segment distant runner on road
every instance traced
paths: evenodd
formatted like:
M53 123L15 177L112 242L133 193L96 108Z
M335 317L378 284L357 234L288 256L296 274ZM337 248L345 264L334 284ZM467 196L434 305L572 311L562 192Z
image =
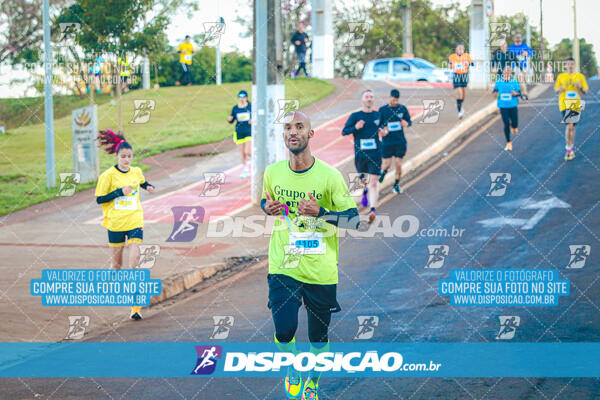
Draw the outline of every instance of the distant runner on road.
M370 224L374 221L378 198L378 182L381 172L382 154L380 136L380 112L373 110L374 97L373 93L369 88L362 93L361 101L363 106L361 110L353 113L349 116L342 131L342 135L348 135L352 134L354 138L355 166L363 181L365 188L363 194L362 204L366 207L370 205L369 220Z
M471 57L469 53L465 53L465 49L464 44L460 43L456 45L456 52L449 56L449 63L453 73L453 86L456 90L458 115L458 119L462 119L464 112L462 105L464 101L466 93L466 88L468 84L469 72L469 67L474 65Z
M513 38L514 42L507 49L514 54L516 61L513 66L517 76L517 78L521 86L521 92L524 100L528 100L527 80L528 64L528 59L532 58L535 54L534 50L523 41L521 33L515 33Z
M240 150L243 168L240 178L245 178L249 176L250 169L251 147L251 105L248 101L248 95L245 90L241 90L238 94L238 104L233 107L227 122L231 123L236 122L234 137L234 142Z
M403 105L399 103L400 92L396 89L391 89L389 104L384 105L379 109L380 117L380 122L379 126L383 131L381 133L383 137L382 157L383 161L382 170L379 179L380 184L383 181L394 160L395 168L395 178L393 191L398 194L402 193L402 189L399 186L402 170L402 160L406 153L407 149L407 143L404 132L404 128L412 125L411 119L408 109Z
M504 126L504 131L506 142L505 150L512 151L511 132L516 135L518 132L518 96L520 96L520 86L518 81L512 77L512 69L510 65L506 65L504 69L503 74L495 83L493 92L498 94L497 101L497 105L500 110L501 115Z
M572 58L568 58L566 64L566 72L562 73L557 77L554 89L559 95L559 108L562 115L562 122L565 123L565 132L566 152L564 158L566 160L571 160L576 157L574 152L575 126L580 119L582 107L581 95L587 93L589 88L584 75L575 71L575 60Z
M309 118L303 113L296 111L287 115L284 120L284 141L291 158L270 165L265 169L261 207L267 215L281 216L276 219L269 245L268 305L271 310L275 328L275 341L280 351L298 354L295 342L295 335L298 325L298 312L301 305L305 305L308 318L308 334L311 352L316 355L329 350L328 330L332 314L341 310L336 298L338 278L338 227L354 229L358 227L358 212L341 173L336 169L313 156L309 143L315 134ZM300 372L290 366L285 379L285 391L289 398L318 399L319 372L310 371L304 384Z

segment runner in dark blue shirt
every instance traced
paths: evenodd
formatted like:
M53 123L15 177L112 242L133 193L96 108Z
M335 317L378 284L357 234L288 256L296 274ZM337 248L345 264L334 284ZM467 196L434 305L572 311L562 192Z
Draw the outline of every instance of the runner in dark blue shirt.
M302 69L308 79L311 76L307 73L305 60L307 49L307 44L309 41L309 37L304 31L304 26L301 21L298 26L297 31L292 35L291 39L291 43L295 46L295 50L299 64L298 69L294 72L292 72L292 78L296 78Z
M405 155L407 150L407 143L404 132L405 127L411 126L412 122L407 108L399 102L400 92L396 89L392 89L390 95L390 102L379 109L380 117L380 122L379 127L383 129L382 135L383 139L382 155L383 161L382 170L378 181L382 183L392 163L392 158L395 158L395 179L393 191L398 194L402 193L399 183L401 175L402 159Z
M373 109L374 97L372 90L365 90L362 94L361 101L363 105L362 110L352 113L347 120L341 135L354 135L355 165L357 170L361 175L365 188L363 195L362 203L366 208L370 203L369 223L373 222L375 218L375 211L378 200L378 180L381 170L381 151L380 130L379 126L380 122L380 116L379 112Z
M243 167L240 177L245 178L249 176L249 167L251 155L251 105L248 101L248 95L246 91L242 90L238 93L238 104L233 107L227 122L231 123L236 122L234 137L234 141L240 150Z

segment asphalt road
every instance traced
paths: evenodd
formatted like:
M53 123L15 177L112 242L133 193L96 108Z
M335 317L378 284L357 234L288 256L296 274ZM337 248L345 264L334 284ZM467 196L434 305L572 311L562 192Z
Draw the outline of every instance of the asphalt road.
M408 238L382 237L359 239L348 237L341 239L340 280L337 296L343 310L333 317L330 332L331 341L353 341L358 328L357 316L376 315L380 319L371 341L426 342L495 342L500 326L498 316L504 315L520 316L513 342L579 342L600 340L600 276L597 272L600 224L599 198L597 188L600 169L600 107L597 101L600 85L593 81L584 116L577 128L575 161L564 162L563 129L553 93L548 91L537 100L520 108L520 132L514 140L514 152L505 152L501 122L497 120L465 147L407 188L406 193L393 198L378 209L379 216L413 215L419 220L419 228L446 229L447 236L416 235ZM206 342L213 331L213 315L232 315L236 319L227 341L271 341L273 326L266 304L266 269L260 269L239 279L223 281L220 287L208 292L202 291L154 308L146 313L143 322L123 324L93 341L189 341ZM168 379L7 379L1 380L0 399L284 399L282 380L194 378ZM537 378L449 379L322 379L320 399L591 399L600 397L600 379ZM561 277L571 281L571 294L554 307L470 307L450 306L447 298L437 294L438 279L447 278L451 268L520 268L559 269ZM591 245L591 253L582 269L565 269L570 259L569 245ZM511 178L503 196L486 196L490 188L490 173L509 173ZM449 250L441 269L425 268L429 258L428 245L447 245ZM306 318L302 310L297 340L306 341ZM462 235L453 237L451 233L462 230ZM140 357L134 353L123 357Z

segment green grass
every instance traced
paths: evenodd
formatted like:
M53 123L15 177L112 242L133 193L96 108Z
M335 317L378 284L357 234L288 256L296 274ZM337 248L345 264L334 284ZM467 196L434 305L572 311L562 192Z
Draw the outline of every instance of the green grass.
M19 127L44 123L44 96L39 97L13 98L0 99L0 121L4 122L8 130L14 129ZM53 98L54 118L58 119L71 114L71 110L85 106L89 104L89 97L82 98L76 95L69 96L56 96ZM108 94L98 94L94 94L95 103L99 105L109 102L112 97Z
M219 141L232 136L233 128L226 120L236 100L237 92L242 89L250 92L251 84L246 82L224 84L220 87L212 85L185 87L165 87L156 92L140 90L130 92L123 96L123 128L127 139L134 147L134 163L139 164L143 157L174 149ZM56 197L57 189L47 190L45 184L45 144L43 123L8 130L7 134L0 136L0 216L23 208ZM70 110L61 118L54 118L56 173L73 172L71 119ZM285 80L286 98L300 100L300 107L305 106L331 93L335 89L330 83L315 79ZM144 124L129 124L134 112L133 99L149 99L155 101L155 109L151 113L150 120ZM110 128L117 131L117 106L106 103L99 106L99 129ZM100 152L100 171L104 170L114 164L114 157ZM78 185L78 191L94 186L93 184ZM87 105L85 101L77 106Z

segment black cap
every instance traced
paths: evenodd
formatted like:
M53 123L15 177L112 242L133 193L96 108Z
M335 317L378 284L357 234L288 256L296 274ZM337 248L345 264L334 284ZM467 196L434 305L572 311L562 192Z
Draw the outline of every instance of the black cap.
M248 95L246 91L245 90L241 90L238 94L238 97L248 97Z
M390 93L390 96L395 98L399 98L400 96L400 92L396 89L392 89Z

